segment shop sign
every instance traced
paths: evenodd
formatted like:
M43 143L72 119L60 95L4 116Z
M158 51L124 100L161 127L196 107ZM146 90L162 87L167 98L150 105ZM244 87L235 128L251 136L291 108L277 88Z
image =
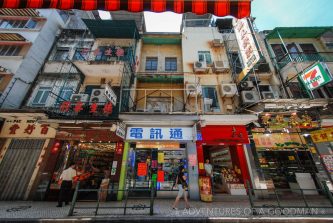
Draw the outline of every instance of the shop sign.
M54 138L56 134L56 130L54 128L50 127L50 124L41 124L37 123L37 120L33 119L27 119L21 118L23 119L6 119L2 128L0 136L2 138L20 138L18 137L27 138Z
M328 172L333 173L333 155L322 155L323 162L325 165Z
M332 77L329 72L325 64L321 63L316 63L300 75L299 78L307 90L312 91L332 81Z
M116 175L117 165L117 161L113 161L112 166L111 172L111 176L112 176Z
M127 135L126 139L129 140L193 140L193 133L192 128L170 127L128 127L127 130Z
M121 122L118 122L117 124L116 135L123 139L125 139L126 135L125 136L126 127L125 123Z
M326 128L328 129L324 129L316 131L311 132L311 136L312 140L314 143L329 142L333 142L333 128Z
M253 139L257 148L277 148L281 147L281 148L285 147L290 148L294 148L302 146L302 145L306 143L302 135L289 133L281 134L280 133L276 134L272 134L268 136L264 134L258 133L253 133Z
M208 124L206 127L202 127L201 129L202 137L204 143L217 143L236 144L240 143L243 144L248 144L249 142L247 131L245 126L226 126L212 125L208 126Z
M164 152L159 152L158 155L158 163L164 163Z
M239 75L238 79L238 83L245 79L248 74L253 67L257 64L260 59L260 54L257 45L257 41L253 31L252 30L249 19L245 18L243 19L234 19L233 22L234 30L238 45L240 50L240 54L243 64L244 69L243 70Z
M147 165L144 161L144 163L138 163L137 174L137 176L146 176L147 174Z

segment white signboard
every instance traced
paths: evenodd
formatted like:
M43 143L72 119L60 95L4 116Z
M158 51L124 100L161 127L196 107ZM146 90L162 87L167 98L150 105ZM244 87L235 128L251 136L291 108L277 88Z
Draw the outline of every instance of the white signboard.
M259 51L257 47L255 37L250 26L248 19L244 18L245 19L234 19L233 22L234 30L235 34L239 47L240 51L240 55L243 63L244 68L240 75L239 76L238 80L239 82L243 80L254 66L260 60L260 56Z
M186 127L188 128L176 127L128 127L127 130L127 134L126 139L129 140L182 140L193 140L193 132L192 128Z
M105 88L105 95L108 100L115 106L116 106L117 98L117 97L110 85L107 84Z
M122 138L123 139L125 139L125 135L126 125L122 122L118 122L117 124L116 135Z

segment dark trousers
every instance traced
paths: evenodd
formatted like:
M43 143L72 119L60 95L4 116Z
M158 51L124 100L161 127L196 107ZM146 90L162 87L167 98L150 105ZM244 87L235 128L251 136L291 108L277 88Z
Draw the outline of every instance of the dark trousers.
M58 205L62 206L62 202L68 203L71 199L72 182L73 181L62 181L59 194L58 201Z

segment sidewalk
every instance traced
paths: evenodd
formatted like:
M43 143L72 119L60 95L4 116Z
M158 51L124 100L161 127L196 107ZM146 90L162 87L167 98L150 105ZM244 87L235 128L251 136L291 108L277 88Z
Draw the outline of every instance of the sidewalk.
M218 222L298 222L333 222L333 209L323 208L306 209L298 208L275 209L271 207L262 208L257 210L259 215L253 215L253 211L250 207L249 202L244 200L240 201L230 201L206 203L198 201L191 201L191 209L184 209L184 203L181 202L178 210L172 210L171 207L173 200L167 200L157 199L154 205L154 216L149 216L149 208L143 209L149 206L149 200L130 200L127 205L133 207L126 210L126 215L124 215L124 209L119 208L113 209L109 207L118 207L124 205L124 202L114 202L101 203L97 216L95 216L95 209L74 209L74 216L68 216L70 206L66 206L61 208L56 208L56 202L21 202L0 202L0 221L15 222L30 221L37 222L71 222L75 221L86 222L100 222L107 221L118 222L126 220L126 222L132 221L139 222L172 222ZM96 203L78 202L76 207L96 207Z

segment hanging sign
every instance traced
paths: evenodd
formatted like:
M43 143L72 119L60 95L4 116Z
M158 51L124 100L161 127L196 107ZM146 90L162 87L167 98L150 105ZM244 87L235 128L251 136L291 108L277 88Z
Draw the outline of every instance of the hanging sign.
M332 77L325 63L317 63L315 64L309 68L299 76L299 79L303 84L307 90L312 91L332 81Z
M117 165L117 161L113 161L112 165L111 174L112 176L116 175Z
M144 163L138 163L137 174L137 176L146 176L147 174L147 165L144 161Z
M311 136L312 140L314 143L327 142L333 142L333 128L328 128L320 130L311 132Z
M127 130L127 134L126 139L129 140L193 140L193 133L192 128L186 127L185 128L179 127L174 127L170 128L166 127L128 127Z
M158 155L158 163L164 163L164 152L159 152Z
M333 173L333 155L322 155L323 162L325 165L328 172Z
M252 68L257 64L260 59L260 54L257 45L257 41L251 26L251 22L246 18L242 19L234 19L233 22L234 30L237 41L240 51L240 57L242 61L243 65L243 71L239 74L238 78L238 82L240 82L246 78Z
M280 147L293 148L302 146L302 144L305 144L305 140L304 140L303 136L297 133L293 134L294 133L284 134L276 133L278 134L272 134L268 136L264 134L258 133L253 133L253 139L257 148L269 148Z

